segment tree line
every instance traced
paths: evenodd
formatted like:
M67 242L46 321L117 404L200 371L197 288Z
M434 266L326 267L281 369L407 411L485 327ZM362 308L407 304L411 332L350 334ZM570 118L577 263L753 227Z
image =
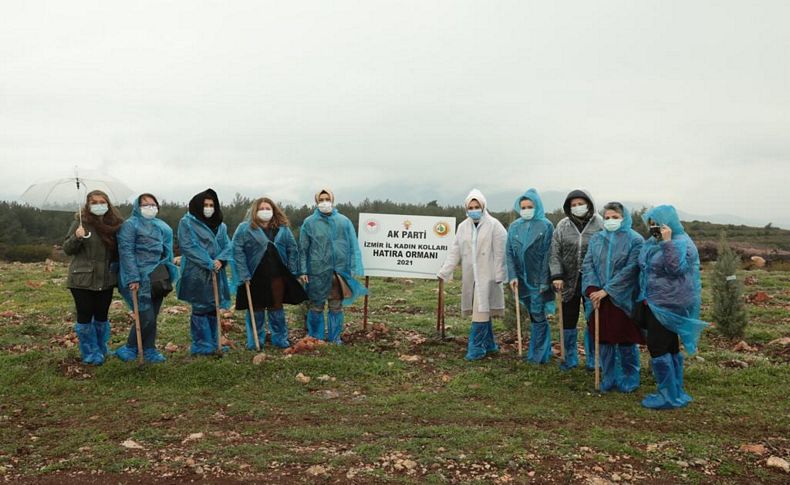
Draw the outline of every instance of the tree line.
M62 242L70 225L75 218L75 213L41 210L15 202L0 201L0 258L8 260L31 261L40 261L52 255L52 247ZM381 213L455 217L459 223L465 216L465 208L460 205L441 205L435 200L425 203L407 203L388 200L374 200L366 199L358 203L336 203L337 209L351 220L356 228L359 213ZM715 224L697 221L684 223L692 238L716 239L723 229L737 240L768 244L779 249L790 250L790 231L767 226L763 228ZM248 215L253 199L237 194L232 201L221 204L225 221L231 236L237 227ZM179 221L187 209L186 203L162 201L158 216L176 230ZM296 235L304 219L314 211L312 206L281 205ZM641 217L647 209L643 208L633 212L634 230L647 237L647 228ZM518 217L513 211L491 212L506 227ZM555 225L566 215L559 208L546 214L547 218ZM123 217L128 217L131 212L131 203L117 206Z

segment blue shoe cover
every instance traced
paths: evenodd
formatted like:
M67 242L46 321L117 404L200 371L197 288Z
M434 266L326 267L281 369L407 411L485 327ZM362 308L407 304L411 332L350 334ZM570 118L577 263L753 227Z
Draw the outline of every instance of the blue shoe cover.
M566 371L578 367L578 349L577 345L578 331L577 329L563 329L563 340L562 345L564 346L565 354L565 360L560 365L561 370Z
M81 359L84 364L95 365L100 365L104 362L104 358L101 354L98 347L94 327L91 323L75 323L74 330L78 337L78 345L81 355Z
M264 350L265 338L265 313L262 311L254 313L260 349L262 351ZM249 312L247 312L245 318L246 340L246 348L249 350L256 350L254 335L252 329L252 325Z
M642 406L652 409L670 409L679 408L684 406L688 403L681 399L678 393L678 388L673 359L671 354L665 354L651 360L651 364L653 371L653 375L656 381L657 387L657 392L649 395L644 398L642 402Z
M330 311L328 313L328 321L329 333L327 337L327 341L338 345L342 345L341 337L344 326L344 313L341 311Z
M468 361L478 360L483 358L486 354L485 346L487 334L487 322L472 322L472 323L468 340L467 352L465 359Z
M313 310L309 310L307 314L307 332L309 336L320 340L324 340L325 330L324 312L317 312Z
M640 385L640 361L639 348L636 343L631 345L619 345L618 347L620 358L620 364L622 369L622 373L618 382L618 391L625 393L631 393L638 389Z
M268 318L271 335L271 339L272 345L281 348L287 348L290 346L288 338L288 328L284 310L272 310L268 311Z
M198 315L192 314L190 318L190 331L192 342L190 350L193 355L208 355L216 353L217 347L215 338L216 328L212 329L212 322L208 315ZM214 322L216 321L216 317L214 317Z
M527 356L525 360L532 363L544 364L550 360L551 354L551 341L550 330L548 320L541 322L533 322L531 325L531 331Z

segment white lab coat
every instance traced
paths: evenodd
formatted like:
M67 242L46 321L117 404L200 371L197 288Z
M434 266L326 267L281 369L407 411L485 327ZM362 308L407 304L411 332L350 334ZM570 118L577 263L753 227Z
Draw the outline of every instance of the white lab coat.
M506 281L506 262L505 253L507 233L502 224L484 210L477 228L469 217L459 224L454 241L443 265L437 276L447 282L452 279L454 269L460 261L462 265L462 302L461 307L464 317L472 314L474 300L477 304L476 312L494 315L503 315L505 306L502 283Z

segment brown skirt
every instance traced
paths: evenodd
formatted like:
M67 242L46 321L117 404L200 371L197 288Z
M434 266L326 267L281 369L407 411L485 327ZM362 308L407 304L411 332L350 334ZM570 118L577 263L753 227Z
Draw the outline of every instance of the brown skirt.
M621 309L614 304L608 296L602 300L599 308L600 330L600 342L606 344L646 344L643 335L636 323ZM588 324L590 335L594 340L595 337L594 313ZM591 292L598 291L598 288L590 287L587 291L588 297Z

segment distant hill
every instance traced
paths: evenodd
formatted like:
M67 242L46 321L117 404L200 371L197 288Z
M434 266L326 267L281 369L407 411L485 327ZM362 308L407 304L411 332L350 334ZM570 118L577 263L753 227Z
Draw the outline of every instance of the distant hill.
M359 189L346 190L338 193L338 200L355 202L364 200L374 194L375 198L381 200L395 200L418 204L427 202L436 199L440 205L459 205L468 192L468 188L447 190L442 188L440 197L435 196L436 188L420 183L405 186L385 183ZM731 214L698 214L686 212L678 208L679 217L685 221L706 221L714 224L739 225L761 227L768 223L758 216L754 218L746 218ZM488 203L489 209L493 211L510 211L519 192L508 189L509 190L484 190ZM567 191L546 190L539 192L548 213L563 206ZM632 210L637 210L646 207L651 207L664 201L657 201L651 202L622 200L624 204ZM607 201L602 200L594 193L595 204L602 204ZM774 226L790 228L790 224L775 223Z
M409 185L388 183L350 188L341 188L336 192L338 202L358 204L367 199L401 201L410 205L420 205L436 200L440 206L459 206L468 192L469 187L459 188L436 187L420 181ZM699 214L686 212L678 207L678 213L683 221L705 221L717 224L761 227L770 222L756 214L753 219L731 214ZM505 190L484 190L491 211L503 212L510 211L519 192L511 189ZM567 191L548 190L540 192L545 207L548 212L561 208L567 195ZM299 207L306 203L311 204L313 196L311 191L303 190L298 193L289 194L287 198L278 199L281 204ZM223 204L231 200L230 194L237 194L237 187L215 183L214 187L218 192ZM622 200L625 205L633 210L649 207L665 201L655 201L651 202ZM191 196L175 191L161 201L185 203ZM780 221L774 221L773 226L790 229L790 218ZM15 202L14 197L0 193L0 199ZM593 194L596 204L606 203L597 194ZM258 194L245 194L245 197L257 197Z
M739 253L748 255L753 254L773 259L790 259L790 230L767 226L763 227L751 227L743 225L725 224L714 224L709 222L695 221L684 221L683 225L688 233L697 244L701 253L704 246L713 247L717 246L722 232L726 233L728 241L737 249Z

